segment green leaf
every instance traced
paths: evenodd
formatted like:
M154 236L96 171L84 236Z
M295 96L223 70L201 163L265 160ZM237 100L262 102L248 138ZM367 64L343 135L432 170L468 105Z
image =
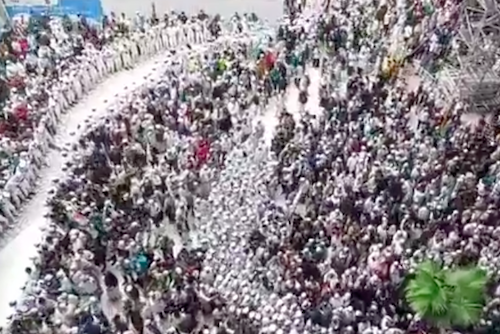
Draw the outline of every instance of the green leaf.
M424 317L434 314L441 314L446 312L447 301L448 297L440 274L438 269L434 264L430 263L424 263L418 268L414 279L409 284L406 290L406 295L410 305L415 312Z
M453 325L467 326L475 324L480 320L483 307L485 303L485 287L488 280L487 274L483 270L476 268L461 268L449 270L443 270L440 266L433 262L428 261L422 263L418 266L414 275L407 283L405 289L406 299L413 311L436 326L443 327L449 327Z
M480 320L483 307L483 305L479 303L472 302L457 296L450 304L450 317L454 325L466 326L475 324Z
M485 286L488 280L487 275L485 271L477 268L470 268L466 269L458 269L451 271L446 271L446 280L449 284L457 287L462 291L476 293L481 294L484 292Z

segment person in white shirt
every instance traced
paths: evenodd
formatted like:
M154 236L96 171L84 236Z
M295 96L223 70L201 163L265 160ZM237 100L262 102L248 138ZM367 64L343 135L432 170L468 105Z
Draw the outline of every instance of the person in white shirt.
M118 52L121 59L121 67L126 69L130 69L132 67L133 63L131 52L131 50L134 46L135 43L133 41L129 40L130 41L124 41L122 42Z
M10 201L9 195L4 192L3 192L1 193L0 194L0 207L2 216L7 220L9 224L14 224L16 221L15 217L16 213L16 209L15 208Z

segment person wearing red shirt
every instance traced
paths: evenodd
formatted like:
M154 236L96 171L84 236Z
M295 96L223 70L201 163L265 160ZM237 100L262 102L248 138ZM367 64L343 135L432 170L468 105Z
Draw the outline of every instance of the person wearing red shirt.
M198 143L196 151L197 166L200 167L207 162L209 157L210 151L210 143L205 139L201 139Z
M29 51L29 45L28 41L25 37L18 39L18 42L20 46L20 54L23 60L24 59L25 59L27 54Z
M268 51L265 55L264 60L266 65L266 69L269 70L271 70L274 66L276 59L275 55L270 51Z
M19 120L22 122L26 122L28 121L29 113L27 106L24 104L20 104L14 109L14 113L18 120Z

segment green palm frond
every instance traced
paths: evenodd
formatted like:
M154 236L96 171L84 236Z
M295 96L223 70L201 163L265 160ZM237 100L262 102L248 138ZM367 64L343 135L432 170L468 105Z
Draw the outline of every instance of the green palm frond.
M446 273L448 285L449 284L454 287L454 292L453 297L450 303L450 313L454 324L464 326L472 325L476 323L480 320L481 315L485 301L485 289L488 279L486 272L477 268L468 268L464 269L448 270Z
M446 313L447 309L448 299L447 292L444 285L444 277L437 266L430 262L426 262L421 264L418 269L413 280L409 282L406 288L406 296L410 305L414 311L423 317L431 317Z
M445 273L447 278L447 282L452 285L459 289L461 294L471 295L469 297L483 297L486 284L487 284L488 279L487 275L485 271L477 268L468 268L466 269L447 270Z
M460 298L454 298L449 306L449 316L453 325L463 326L467 326L476 324L480 319L483 308L483 304L473 302L466 299Z
M413 311L423 318L431 322L435 325L443 327L449 327L453 325L466 326L476 324L480 319L482 310L485 303L485 288L488 278L485 272L477 268L461 268L450 270L443 270L438 264L430 262L424 262L419 265L413 278L409 280L406 286L405 291L406 298Z

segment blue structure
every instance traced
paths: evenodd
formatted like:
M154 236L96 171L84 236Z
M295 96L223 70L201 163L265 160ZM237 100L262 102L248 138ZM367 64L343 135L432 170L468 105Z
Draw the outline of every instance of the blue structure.
M91 20L100 21L103 15L103 9L101 0L5 0L5 7L8 14L11 19L21 15L37 15L44 14L52 16L65 16L63 15L75 16L79 14Z

